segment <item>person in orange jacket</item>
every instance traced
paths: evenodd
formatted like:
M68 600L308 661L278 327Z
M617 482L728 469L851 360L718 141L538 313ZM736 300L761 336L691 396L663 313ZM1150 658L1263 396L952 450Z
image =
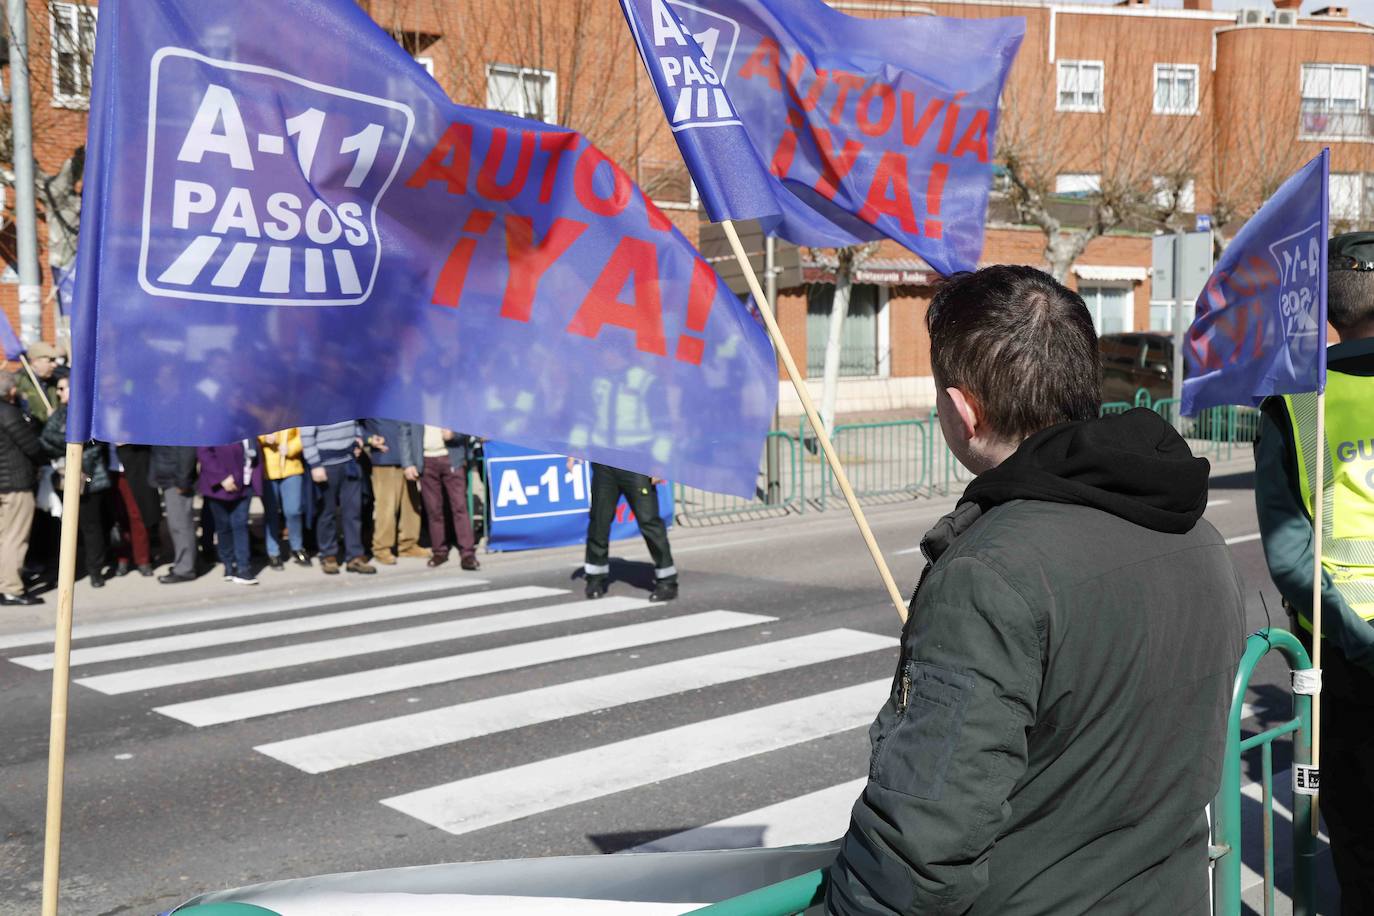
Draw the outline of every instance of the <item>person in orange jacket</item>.
M262 497L265 517L266 542L270 569L279 570L284 568L281 534L284 515L291 556L297 565L308 567L313 565L304 548L303 516L305 473L302 441L298 428L290 428L258 437L265 475Z

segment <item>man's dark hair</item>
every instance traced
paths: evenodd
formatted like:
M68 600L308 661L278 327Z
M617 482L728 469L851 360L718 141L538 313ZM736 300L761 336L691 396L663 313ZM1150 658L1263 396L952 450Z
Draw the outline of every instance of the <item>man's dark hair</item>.
M982 407L989 429L999 437L1017 441L1057 423L1097 418L1100 405L1100 363L1097 338L1090 315L1081 297L1043 272L1027 266L1002 265L951 275L938 289L927 311L934 379L940 388L957 387L973 396Z
M1374 319L1374 271L1333 269L1328 272L1327 304L1328 308L1328 322L1339 331L1347 331Z

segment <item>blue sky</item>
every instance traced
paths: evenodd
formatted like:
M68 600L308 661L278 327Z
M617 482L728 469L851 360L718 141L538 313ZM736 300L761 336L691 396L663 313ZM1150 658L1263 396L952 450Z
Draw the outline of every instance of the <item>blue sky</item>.
M1374 23L1374 0L1319 0L1315 2L1308 0L1302 4L1301 10L1304 15L1321 8L1331 5L1339 5L1347 7L1350 11L1351 18L1361 20L1368 23ZM1214 0L1214 8L1219 10L1246 7L1255 7L1272 8L1272 4L1266 0ZM1182 7L1182 0L1152 0L1151 5L1163 7ZM1078 2L1095 2L1112 3L1116 0L1078 0Z

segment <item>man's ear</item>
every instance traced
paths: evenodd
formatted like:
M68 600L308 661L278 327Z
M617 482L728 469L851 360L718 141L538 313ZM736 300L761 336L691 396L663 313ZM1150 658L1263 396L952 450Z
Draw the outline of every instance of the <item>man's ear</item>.
M983 422L981 405L970 395L958 388L951 387L946 389L946 393L953 405L957 416L963 429L962 433L964 440L971 440L982 431Z

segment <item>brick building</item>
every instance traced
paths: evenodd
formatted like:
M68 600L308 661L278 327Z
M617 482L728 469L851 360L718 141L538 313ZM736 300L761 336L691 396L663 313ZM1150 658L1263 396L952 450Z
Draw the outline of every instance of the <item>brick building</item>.
M1280 7L1214 11L1209 0L1184 0L1184 8L1159 8L1138 0L1109 5L1078 5L1014 0L830 0L849 15L1021 16L1028 30L1003 98L998 169L982 261L1047 264L1046 216L1069 237L1088 224L1103 201L1121 202L1126 214L1107 234L1092 238L1059 271L1086 298L1101 333L1169 327L1167 304L1152 301L1149 274L1152 234L1176 227L1192 228L1195 214L1209 214L1223 244L1283 178L1328 144L1332 150L1332 217L1342 227L1374 226L1374 27L1351 20L1339 6L1300 16L1294 0L1278 0ZM456 101L577 127L620 162L688 235L695 239L699 221L694 192L615 4L601 0L553 0L519 5L492 0L358 0L359 4L433 75ZM923 321L934 277L927 265L897 245L886 242L858 271L842 359L840 411L911 410L934 400ZM36 142L40 171L55 176L84 138L84 107L94 18L83 3L30 0ZM779 317L790 346L818 376L833 288L832 253L805 251L803 285L780 291ZM15 285L0 283L0 303L16 319ZM1039 191L1040 214L1028 212L1017 186ZM44 337L52 337L54 309L45 278ZM783 412L800 412L788 384L780 385Z

